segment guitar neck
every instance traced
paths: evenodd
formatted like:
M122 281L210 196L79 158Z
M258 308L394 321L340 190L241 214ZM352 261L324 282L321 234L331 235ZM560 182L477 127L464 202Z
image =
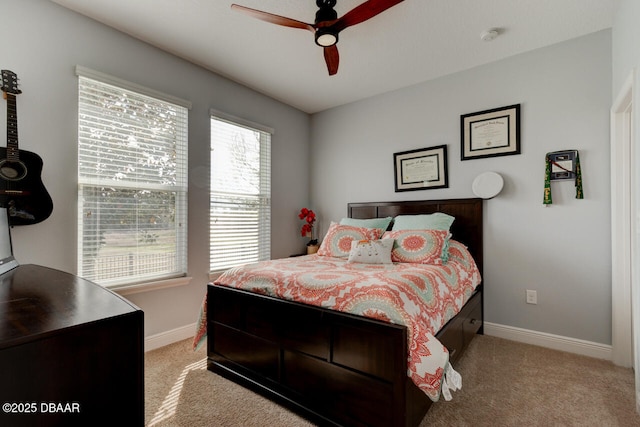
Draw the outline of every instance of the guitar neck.
M18 141L17 110L16 95L9 93L5 93L7 104L7 159L14 162L19 160Z

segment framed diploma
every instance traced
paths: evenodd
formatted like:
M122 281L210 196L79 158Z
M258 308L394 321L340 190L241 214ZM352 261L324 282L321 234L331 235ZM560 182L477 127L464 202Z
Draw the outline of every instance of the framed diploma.
M461 116L461 160L520 154L520 104L473 113Z
M395 189L396 192L418 190L441 188L448 188L447 153L447 145L439 146L396 153L394 155Z

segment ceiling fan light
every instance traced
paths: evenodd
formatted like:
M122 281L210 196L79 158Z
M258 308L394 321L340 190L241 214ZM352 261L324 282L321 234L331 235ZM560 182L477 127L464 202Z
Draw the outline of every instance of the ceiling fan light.
M338 35L326 30L318 29L315 35L315 40L316 44L322 47L327 47L335 45L338 41Z

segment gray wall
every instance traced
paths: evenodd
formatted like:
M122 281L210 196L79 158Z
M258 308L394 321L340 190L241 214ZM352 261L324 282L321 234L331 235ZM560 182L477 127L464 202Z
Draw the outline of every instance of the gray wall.
M0 67L17 72L23 92L18 98L20 148L38 153L44 160L43 180L55 204L52 216L40 224L13 228L12 233L15 253L20 262L38 264L76 273L77 203L77 81L73 67L80 65L191 101L194 105L189 114L189 273L194 279L189 286L131 295L130 299L145 311L145 334L149 336L195 323L208 279L208 197L209 109L213 108L274 128L272 160L273 222L272 256L281 257L301 250L304 242L298 236L297 211L308 202L309 115L273 100L59 6L47 0L0 0L4 18L0 30L3 42Z
M325 230L329 222L345 216L347 202L472 197L471 182L482 171L497 171L505 177L505 188L497 198L485 202L485 309L488 322L607 344L611 343L611 298L609 109L611 102L611 31L607 30L435 80L316 114L311 121L312 163L312 200ZM521 104L521 155L460 161L459 115L517 103ZM399 193L394 192L393 153L442 144L448 145L449 188ZM545 208L542 204L545 152L578 148L584 175L585 200L576 200L573 182L552 182L554 205ZM526 305L525 289L538 290L538 305Z
M640 51L638 47L640 44L640 27L637 22L640 17L640 2L633 0L619 0L619 4L613 30L613 52L612 56L613 68L613 97L617 95L628 76L631 71L640 65Z

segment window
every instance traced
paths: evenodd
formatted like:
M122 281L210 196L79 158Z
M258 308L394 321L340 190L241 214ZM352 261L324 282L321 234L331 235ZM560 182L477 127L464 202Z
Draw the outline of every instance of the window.
M270 197L270 147L272 130L215 112L211 118L211 185L210 208L210 270L214 272L224 270L242 264L270 259L270 226L271 220Z
M163 99L156 93L86 69L78 67L79 84L78 139L78 268L80 276L109 287L135 284L186 275L187 269L187 136L188 102L181 105Z

